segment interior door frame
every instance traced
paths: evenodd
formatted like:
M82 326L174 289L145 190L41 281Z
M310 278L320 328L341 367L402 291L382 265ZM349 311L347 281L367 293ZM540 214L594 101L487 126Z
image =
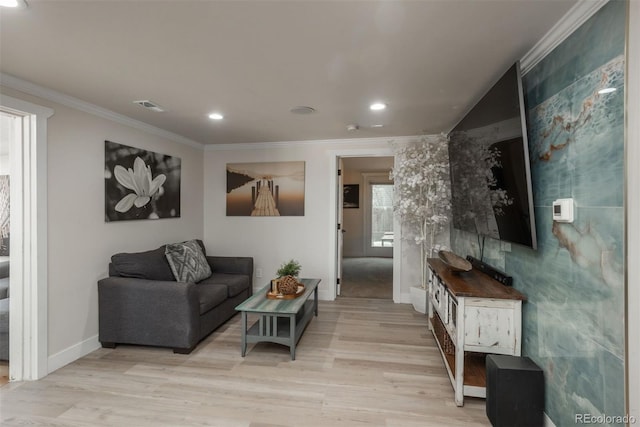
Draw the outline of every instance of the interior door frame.
M344 214L343 210L344 196L343 191L336 191L337 200L336 219L338 226L336 226L336 249L337 253L336 258L336 271L335 290L336 296L339 296L341 292L342 268L342 260L344 252L344 235L345 231L344 226ZM337 164L337 188L342 190L344 182L344 166L342 157L336 158Z
M334 278L334 283L336 283L338 278L337 259L338 254L337 251L337 209L342 209L342 206L337 206L337 192L343 191L338 185L338 166L340 158L349 157L395 157L393 146L389 145L383 148L370 148L352 149L332 150L328 152L329 158L329 185L332 190L329 199L330 225L329 235L334 236L332 244L330 245L331 251L329 255L330 262L329 263L331 272L330 277ZM394 216L394 230L395 234L393 252L393 300L396 304L401 302L401 285L400 281L401 275L401 244L396 244L396 242L401 242L401 227ZM337 293L336 285L330 287L330 291L327 297L331 300L335 300Z
M11 287L9 339L10 350L9 357L9 381L36 380L48 375L48 358L47 233L47 121L55 112L51 109L2 94L0 99L0 107L4 111L22 117L22 138L15 138L10 149L11 163L11 251L10 262L11 282L19 284Z

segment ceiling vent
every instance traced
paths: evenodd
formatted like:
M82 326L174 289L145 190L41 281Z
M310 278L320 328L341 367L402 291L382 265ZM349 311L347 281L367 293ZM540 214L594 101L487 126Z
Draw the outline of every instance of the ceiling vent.
M164 112L165 110L164 108L153 102L149 100L139 100L133 102L147 109L157 112Z
M316 112L317 111L313 108L308 106L298 106L291 108L290 112L294 114L305 115L312 114Z

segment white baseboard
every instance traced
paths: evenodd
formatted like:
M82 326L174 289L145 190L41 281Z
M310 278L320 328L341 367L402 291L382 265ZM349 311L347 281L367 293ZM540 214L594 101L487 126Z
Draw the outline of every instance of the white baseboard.
M100 343L98 339L98 335L89 338L55 354L48 357L48 373L51 373L64 366L98 349L101 347Z
M412 304L411 299L410 293L401 293L399 299L394 299L394 301L395 303Z

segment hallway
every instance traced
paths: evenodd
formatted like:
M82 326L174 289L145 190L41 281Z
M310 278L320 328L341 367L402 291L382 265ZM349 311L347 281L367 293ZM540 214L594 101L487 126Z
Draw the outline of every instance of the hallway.
M393 258L373 257L354 257L350 258L344 257L343 264L341 290L340 296L346 297L374 298L379 299L392 299L393 295Z

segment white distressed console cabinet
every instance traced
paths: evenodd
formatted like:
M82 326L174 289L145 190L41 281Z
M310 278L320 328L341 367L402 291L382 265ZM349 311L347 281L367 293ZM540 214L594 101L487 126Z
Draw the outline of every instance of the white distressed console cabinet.
M486 275L474 269L468 272L456 273L451 272L442 261L431 257L428 261L430 271L429 282L429 291L427 296L429 323L429 328L434 334L455 392L455 402L458 407L464 405L464 396L486 397L485 356L489 354L521 355L521 335L522 303L527 298L511 287L505 286Z

